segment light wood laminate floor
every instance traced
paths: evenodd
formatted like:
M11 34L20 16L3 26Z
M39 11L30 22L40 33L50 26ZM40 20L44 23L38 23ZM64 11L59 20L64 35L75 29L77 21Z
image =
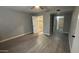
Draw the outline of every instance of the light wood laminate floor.
M8 53L68 53L69 51L68 37L68 35L64 34L55 34L51 36L49 36L41 34L42 35L34 34L29 34L31 35L26 35L18 38L7 41L3 43L0 43L0 50L8 50Z

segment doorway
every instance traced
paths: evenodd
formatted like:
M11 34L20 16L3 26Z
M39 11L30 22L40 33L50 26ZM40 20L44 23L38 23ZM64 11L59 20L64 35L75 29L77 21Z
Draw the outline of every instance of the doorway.
M57 26L56 24L56 30L59 32L63 32L64 24L64 16L56 16L56 18L57 24L56 22Z
M33 28L33 33L42 34L43 34L43 16L32 16Z
M57 32L62 33L64 32L64 16L54 16L54 21L53 32Z

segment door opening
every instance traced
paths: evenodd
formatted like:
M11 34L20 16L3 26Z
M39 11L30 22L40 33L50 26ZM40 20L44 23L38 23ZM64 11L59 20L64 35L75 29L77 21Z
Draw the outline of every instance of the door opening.
M32 16L33 28L33 33L42 34L43 32L43 16Z
M56 30L59 32L63 32L64 24L64 16L59 16L55 17L57 18L57 26Z
M64 26L64 16L55 16L54 21L54 32L63 32Z

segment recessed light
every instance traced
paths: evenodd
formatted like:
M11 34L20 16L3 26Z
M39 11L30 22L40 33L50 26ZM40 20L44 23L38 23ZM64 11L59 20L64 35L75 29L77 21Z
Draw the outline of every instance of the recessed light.
M37 9L41 7L37 5L37 6L34 7L37 8Z
M60 9L55 10L58 11L60 11Z

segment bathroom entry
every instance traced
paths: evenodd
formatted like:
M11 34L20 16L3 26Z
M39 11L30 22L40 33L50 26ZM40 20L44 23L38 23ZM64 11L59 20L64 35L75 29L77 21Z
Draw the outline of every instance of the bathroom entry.
M55 16L54 19L54 32L63 32L64 24L64 16Z
M62 32L63 32L64 24L64 16L57 16L57 31Z
M33 28L33 33L35 33L42 34L43 32L43 16L32 16Z

